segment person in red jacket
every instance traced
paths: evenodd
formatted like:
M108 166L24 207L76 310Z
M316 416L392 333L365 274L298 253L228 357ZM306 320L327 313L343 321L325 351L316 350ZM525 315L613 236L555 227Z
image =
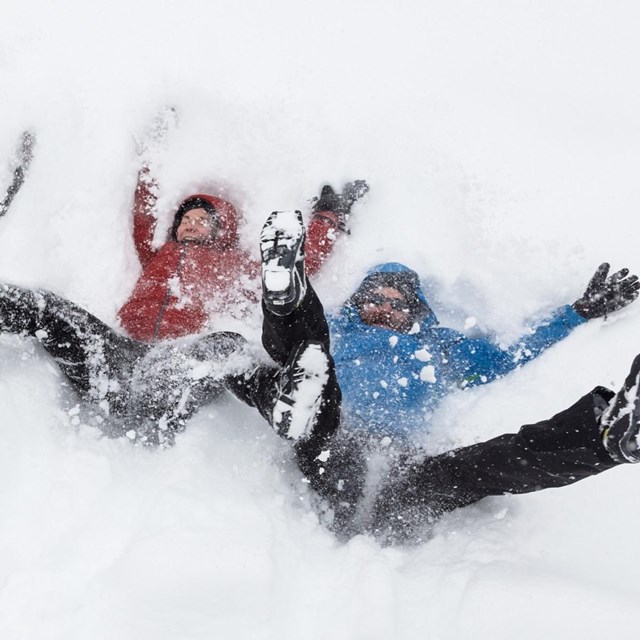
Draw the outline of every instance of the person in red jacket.
M118 313L120 322L129 336L137 340L151 343L198 333L204 330L211 315L226 310L243 301L257 302L259 263L239 246L238 228L241 217L233 204L222 198L206 194L193 195L184 200L177 209L167 242L155 250L152 243L156 228L155 206L157 185L145 166L139 173L133 208L134 242L142 267L142 272L131 295ZM330 253L339 235L345 231L352 206L369 188L365 181L359 180L347 184L339 195L328 184L323 187L320 197L316 198L308 228L307 253L307 267L309 275L314 275Z
M109 436L126 435L131 441L151 446L171 446L191 415L200 407L211 402L225 387L252 406L261 406L262 390L276 384L278 371L257 364L259 359L241 335L229 332L202 333L212 312L243 298L257 305L259 284L253 290L251 279L259 274L259 264L238 247L238 212L227 200L204 194L193 195L179 205L166 243L155 251L151 242L155 231L153 180L143 168L136 192L134 211L134 235L143 270L132 294L120 311L120 321L128 335L122 335L79 306L51 292L0 284L0 333L13 333L36 339L54 361L81 400L86 422L99 427ZM326 184L312 209L310 248L312 271L317 270L329 253L339 232L345 231L352 204L369 189L364 180L348 184L340 195Z

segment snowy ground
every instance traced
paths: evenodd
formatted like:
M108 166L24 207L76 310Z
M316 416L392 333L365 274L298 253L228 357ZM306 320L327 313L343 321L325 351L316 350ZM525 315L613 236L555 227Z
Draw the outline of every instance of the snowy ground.
M317 287L330 308L338 305L371 264L394 258L410 264L429 280L453 324L475 316L480 326L507 338L518 334L528 317L578 297L594 269L604 259L640 272L638 250L640 195L640 92L637 79L639 7L634 1L378 0L215 0L25 1L4 4L0 16L0 185L7 184L4 162L22 128L33 127L38 136L37 156L27 183L0 227L0 279L54 289L112 324L138 273L128 215L136 173L132 137L162 104L175 104L182 116L160 174L165 208L195 190L224 189L246 212L245 239L253 249L262 220L274 208L300 207L323 183L365 177L373 188L358 212L353 231L323 273ZM418 549L382 549L365 536L341 546L317 524L286 448L252 413L228 399L199 413L173 450L155 454L103 439L68 416L58 374L36 346L5 337L0 342L0 636L3 640L290 639L498 639L636 638L640 599L640 563L635 535L640 525L640 468L624 467L566 489L488 500L441 520L431 540ZM474 442L552 415L598 383L617 387L639 345L640 302L605 322L593 321L529 366L498 383L453 397L443 406L427 439L435 448Z

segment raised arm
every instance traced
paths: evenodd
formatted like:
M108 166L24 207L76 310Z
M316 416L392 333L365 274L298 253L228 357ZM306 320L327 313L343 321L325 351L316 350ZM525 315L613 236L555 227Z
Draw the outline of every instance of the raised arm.
M343 232L340 228L337 219L334 213L330 211L314 213L308 225L307 232L305 263L307 273L311 276L315 275L323 264L332 251L336 241Z
M350 233L348 224L353 204L368 192L369 187L365 180L356 180L345 185L341 193L337 194L330 185L325 185L322 189L320 196L316 197L312 210L312 216L307 229L306 253L305 262L307 273L314 276L331 253L336 241L342 233Z
M140 170L134 197L133 210L133 234L136 250L143 266L151 259L155 252L152 247L152 243L156 225L156 217L152 214L157 200L157 185L155 180L151 175L147 166Z
M157 183L149 168L154 167L166 151L168 135L175 130L178 124L178 112L174 106L163 106L154 116L143 131L134 138L137 154L141 168L138 174L138 180L135 192L133 210L134 243L140 260L143 266L152 258L155 252L152 247L153 239L156 226L156 218L153 212L157 199Z

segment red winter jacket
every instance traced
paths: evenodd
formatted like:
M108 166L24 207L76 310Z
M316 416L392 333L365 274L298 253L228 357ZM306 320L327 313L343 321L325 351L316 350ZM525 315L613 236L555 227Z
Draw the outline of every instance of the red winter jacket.
M211 314L244 300L257 303L257 277L259 273L259 262L238 246L238 213L232 204L223 199L203 194L197 196L209 202L219 215L220 228L214 241L209 244L181 243L171 239L157 250L151 248L157 218L151 213L157 199L153 192L155 185L144 169L140 174L135 194L133 211L134 225L134 241L142 266L142 272L131 295L117 314L123 327L131 337L146 342L152 342L194 334L203 330ZM337 226L326 216L314 215L307 231L306 254L307 272L311 275L317 271L332 249L337 233Z

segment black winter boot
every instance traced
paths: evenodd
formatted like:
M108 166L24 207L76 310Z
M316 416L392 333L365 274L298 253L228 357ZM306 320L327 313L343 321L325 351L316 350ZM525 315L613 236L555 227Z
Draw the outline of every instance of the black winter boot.
M604 446L614 460L621 463L640 463L640 448L638 440L640 429L640 403L638 399L638 390L640 375L640 354L633 361L630 372L627 377L622 388L611 402L601 417L602 438Z
M301 211L276 211L269 216L261 232L260 245L262 265L262 280L263 300L268 310L277 316L286 316L298 307L306 292L306 285L304 259L304 248L305 232Z

